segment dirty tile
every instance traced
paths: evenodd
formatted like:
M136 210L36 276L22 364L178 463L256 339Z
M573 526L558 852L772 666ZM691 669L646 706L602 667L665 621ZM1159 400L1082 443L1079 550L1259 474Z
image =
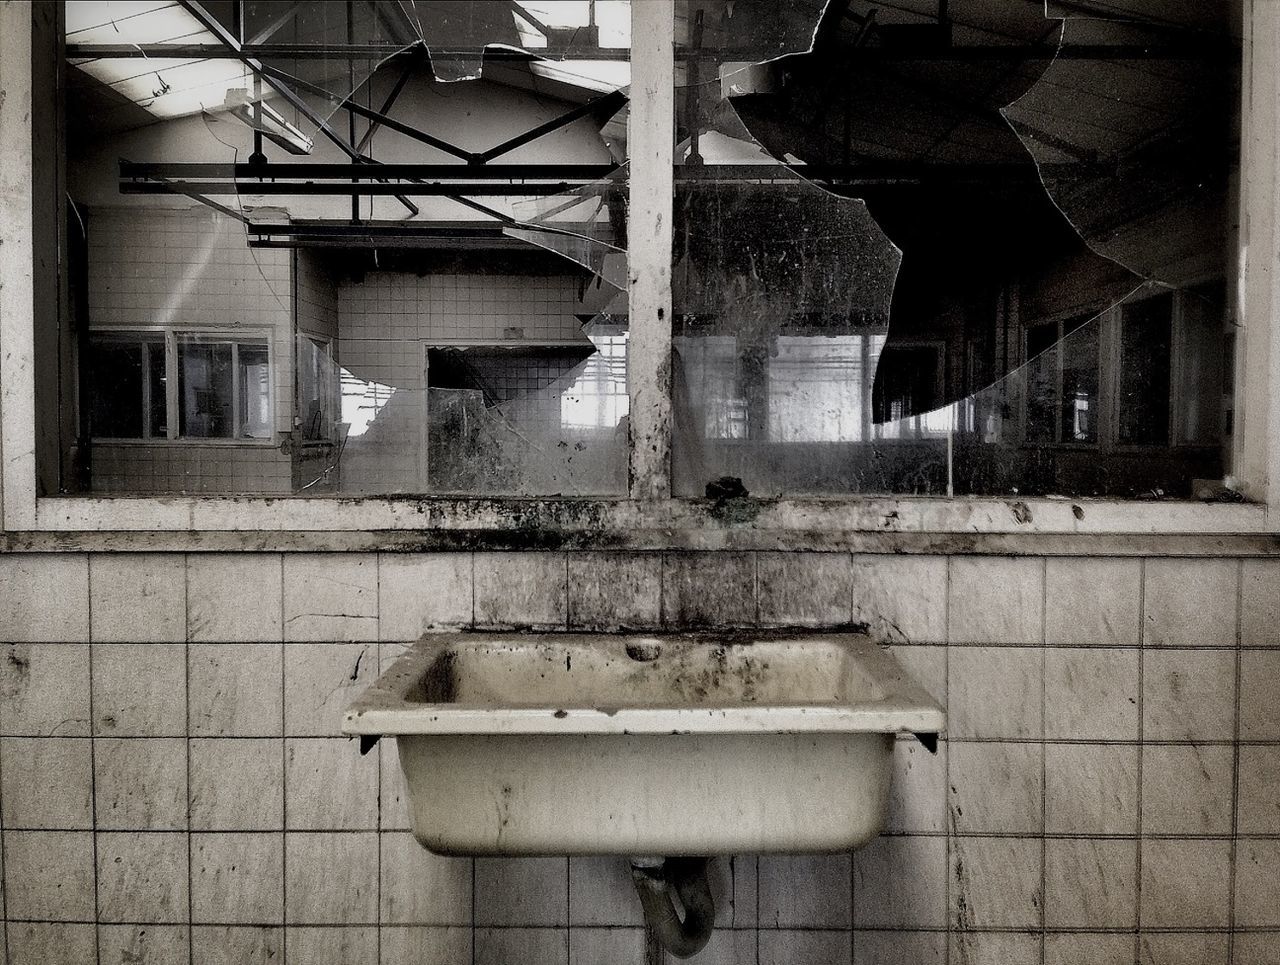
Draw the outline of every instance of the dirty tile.
M186 657L184 644L95 644L92 648L92 691L95 735L102 737L181 737L186 735Z
M286 826L291 829L334 830L376 830L378 826L378 803L379 783L377 755L360 755L358 741L345 738L292 738L286 741L285 777L287 790Z
M186 741L178 738L150 739L99 738L94 747L95 807L98 828L113 830L186 830L188 813Z
M847 931L815 930L798 931L778 930L761 930L759 934L759 965L847 965L851 958L851 933Z
M1030 838L955 837L952 841L951 865L950 918L953 927L961 930L995 928L1034 928L1040 925L1043 904L1041 890L1042 840Z
M581 927L572 929L569 933L570 954L569 961L576 963L598 963L612 965L646 965L645 932L643 928L597 928Z
M426 850L408 832L383 832L379 837L381 852L381 920L385 923L400 924L469 926L472 921L473 881L473 861L469 858L440 856Z
M380 794L381 826L382 830L407 830L411 828L411 817L404 775L399 762L398 752L393 742L380 742L376 752L380 758L381 778Z
M94 919L94 843L92 832L68 831L24 831L6 830L3 835L5 910L9 919L36 919L57 921Z
M674 629L691 627L754 626L757 620L756 581L756 560L754 554L730 552L692 552L663 554L662 618L664 626Z
M941 742L937 753L930 753L918 740L912 739L895 740L892 781L885 829L892 831L922 833L940 832L946 828L947 765L949 746L945 741Z
M1050 558L1046 565L1046 644L1053 645L1096 646L1136 646L1139 642L1141 561L1136 559L1087 558Z
M1231 740L1234 733L1235 699L1235 653L1198 650L1165 650L1145 652L1143 672L1143 733L1146 740Z
M695 960L698 965L742 965L744 963L757 963L757 937L759 933L754 930L717 928L713 931L707 944Z
M1045 746L1046 831L1051 834L1136 834L1137 817L1139 748L1135 746L1072 744L1049 744Z
M923 931L863 931L854 934L853 965L893 965L897 963L910 963L914 965L945 965L947 952L946 934Z
M278 644L191 644L188 654L189 691L189 728L192 736L211 737L270 737L282 734L283 648Z
M574 856L569 858L569 925L576 926L644 926L643 913L633 885L629 862L624 856ZM713 863L727 867L729 859L716 859ZM717 901L717 912L724 910L724 901Z
M1243 560L1242 571L1240 640L1243 646L1280 647L1280 560L1267 559Z
M754 928L758 920L758 869L760 857L749 854L714 858L707 869L713 898L716 905L716 928ZM571 902L574 896L571 887ZM632 888L633 905L635 895Z
M476 626L491 628L535 628L558 629L567 626L567 554L547 552L500 552L496 553L477 553L474 557L474 618Z
M1274 839L1243 839L1238 843L1235 888L1235 918L1237 926L1250 927L1280 927L1280 877L1275 873L1280 864L1280 840Z
M1130 840L1070 839L1048 839L1045 843L1045 924L1051 929L1092 928L1132 928L1136 923L1137 842Z
M661 598L662 559L659 553L592 552L568 554L568 620L570 628L587 630L642 629L657 628L661 622L660 602Z
M1274 698L1280 691L1280 649L1266 651L1243 651L1240 655L1240 739L1245 740L1280 740L1280 702Z
M194 553L187 556L188 640L207 642L262 642L283 640L283 563L281 554Z
M379 614L380 640L413 641L432 629L466 627L473 621L472 553L401 554L384 553L379 555Z
M1038 644L1042 642L1044 579L1044 561L1036 558L956 557L951 559L948 628L949 640L954 643Z
M185 925L146 924L142 925L130 924L126 925L103 925L98 930L99 961L105 963L127 963L131 965L185 965L190 961L189 928Z
M1233 751L1229 746L1173 746L1149 745L1142 748L1142 829L1147 834L1225 834L1231 831L1231 804L1233 788Z
M279 739L197 738L190 741L190 819L192 829L198 831L255 831L278 830L283 827L284 767Z
M286 644L284 660L284 715L285 733L289 736L340 736L344 708L378 676L377 644L362 643L326 644Z
M283 566L284 636L285 641L373 641L378 639L378 569L376 553L353 554L285 553Z
M1038 647L955 647L949 653L948 713L948 735L952 738L977 738L1000 739L1039 738L1043 733L1042 699L1043 649Z
M565 858L553 857L517 858L483 857L475 860L475 905L477 926L560 926L568 924L568 870Z
M16 643L4 646L0 652L0 733L7 735L43 736L88 736L90 732L89 717L90 697L89 646L84 644Z
M1176 933L1145 933L1140 936L1139 949L1139 965L1228 965L1228 936L1222 933L1206 934L1180 932ZM1274 950L1275 958L1269 958L1258 949L1251 948L1249 943L1250 935L1237 933L1234 940L1237 951L1236 962L1251 965L1280 965L1280 944L1276 943L1273 935L1261 935Z
M378 931L376 927L359 927L347 925L340 927L288 927L284 965L378 965Z
M283 919L283 882L284 878L283 837L280 833L192 833L191 838L191 882L192 922L201 923L279 925Z
M89 602L88 557L83 553L0 554L0 640L17 643L40 642L89 642Z
M832 855L766 855L760 857L758 869L759 928L831 928L848 929L851 924L851 860L848 854Z
M1165 927L1225 927L1227 923L1230 882L1230 842L1217 840L1146 839L1142 842L1141 919L1144 927L1158 928Z
M103 832L96 835L98 918L104 922L186 922L188 914L188 842L185 833L157 832L141 833L119 832Z
M948 703L948 648L945 644L935 645L902 644L890 645L884 648L911 678L945 709Z
M285 836L286 897L285 912L287 924L378 923L378 833L289 832ZM340 867L342 874L334 874Z
M1234 560L1188 559L1152 559L1145 562L1144 641L1147 646L1235 646L1239 562Z
M52 738L4 738L0 743L0 811L6 829L90 829L93 825L91 799L93 781L90 742L86 739Z
M941 927L946 921L946 840L939 836L880 836L853 854L853 915L855 928L928 928Z
M852 559L852 621L865 623L874 638L888 642L941 643L946 640L947 558L934 556L911 556L855 555Z
M988 933L974 932L955 934L950 936L951 961L965 965L1042 965L1040 935Z
M853 570L851 557L846 553L766 552L757 554L758 618L763 626L828 626L844 624L850 622Z
M1238 801L1238 832L1243 835L1258 834L1280 834L1280 745L1265 746L1243 746L1239 750Z
M1046 935L1044 965L1134 965L1134 940L1131 934L1068 934Z
M459 963L470 962L472 953L471 932L470 928L437 926L384 926L380 930L381 956L378 965L421 965L425 963ZM574 958L580 962L590 962L594 959ZM608 962L607 958L594 961Z
M477 928L474 934L474 965L510 965L516 961L524 965L568 965L568 930L561 928Z
M276 927L200 925L192 926L192 965L276 965L283 961L283 929Z
M1045 652L1045 738L1050 739L1099 740L1136 740L1138 736L1139 656L1137 651L1095 648L1047 648Z
M1036 744L987 742L975 743L953 742L948 746L950 827L957 833L1038 833L1042 830L1043 808L1042 748Z
M69 924L58 922L11 922L6 925L9 965L83 965L96 960L96 927L92 924Z
M185 641L187 625L186 607L185 558L182 554L121 553L92 555L89 562L91 638L94 642L117 642L128 643Z

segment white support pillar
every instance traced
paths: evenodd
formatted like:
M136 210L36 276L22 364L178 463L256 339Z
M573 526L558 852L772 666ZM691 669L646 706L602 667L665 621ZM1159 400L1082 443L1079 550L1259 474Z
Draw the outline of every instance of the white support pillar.
M34 386L34 292L32 232L32 81L31 58L32 8L28 3L11 0L0 3L0 446L2 530L34 529L36 487Z
M666 499L671 493L672 410L671 405L671 276L674 134L674 0L632 0L632 21L630 127L630 195L628 227L629 330L628 375L630 406L629 496L641 500Z

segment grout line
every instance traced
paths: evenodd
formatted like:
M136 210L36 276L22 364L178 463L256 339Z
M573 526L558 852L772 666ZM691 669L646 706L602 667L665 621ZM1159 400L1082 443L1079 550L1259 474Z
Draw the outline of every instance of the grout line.
M1146 559L1139 559L1138 642L1137 724L1138 734L1137 770L1136 774L1135 861L1134 953L1135 961L1141 961L1142 943L1142 921L1143 825L1142 815L1143 807L1142 789L1145 751L1145 734L1144 713L1146 621L1145 617L1146 595Z
M1239 796L1242 687L1242 635L1244 563L1242 559L1237 561L1237 583L1236 606L1233 739L1232 746L1232 784L1230 798L1231 817L1230 842L1228 851L1227 940L1227 964L1235 964L1236 901L1239 841Z

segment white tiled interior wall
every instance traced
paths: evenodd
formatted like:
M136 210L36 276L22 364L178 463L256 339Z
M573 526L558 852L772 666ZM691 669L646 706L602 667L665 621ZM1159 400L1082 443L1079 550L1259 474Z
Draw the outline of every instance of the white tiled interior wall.
M1272 965L1280 937L1280 560L880 556L808 553L530 553L0 555L0 771L7 963L184 963L638 965L645 961L640 913L621 859L439 859L411 841L394 750L384 742L366 758L337 733L340 710L412 638L439 627L668 628L864 623L949 710L949 732L935 757L911 739L899 740L888 832L856 855L741 857L715 864L721 927L695 963L721 965L940 964Z
M289 431L293 410L292 282L289 251L248 248L241 224L199 205L189 209L95 208L89 211L89 324L91 329L165 325L225 331L240 329L267 330L272 341L276 431ZM98 492L280 493L290 490L290 458L268 446L204 446L177 442L163 445L94 445L93 489Z

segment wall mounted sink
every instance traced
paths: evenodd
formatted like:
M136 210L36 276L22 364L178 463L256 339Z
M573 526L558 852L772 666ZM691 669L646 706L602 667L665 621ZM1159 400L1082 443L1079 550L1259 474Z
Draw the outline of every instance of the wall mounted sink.
M836 851L854 849L880 832L886 811L894 734L910 732L929 738L945 727L944 712L886 652L858 633L625 635L471 634L430 635L413 645L347 709L343 731L365 737L395 736L407 785L415 837L429 849L442 854L554 854L705 855L739 853Z

